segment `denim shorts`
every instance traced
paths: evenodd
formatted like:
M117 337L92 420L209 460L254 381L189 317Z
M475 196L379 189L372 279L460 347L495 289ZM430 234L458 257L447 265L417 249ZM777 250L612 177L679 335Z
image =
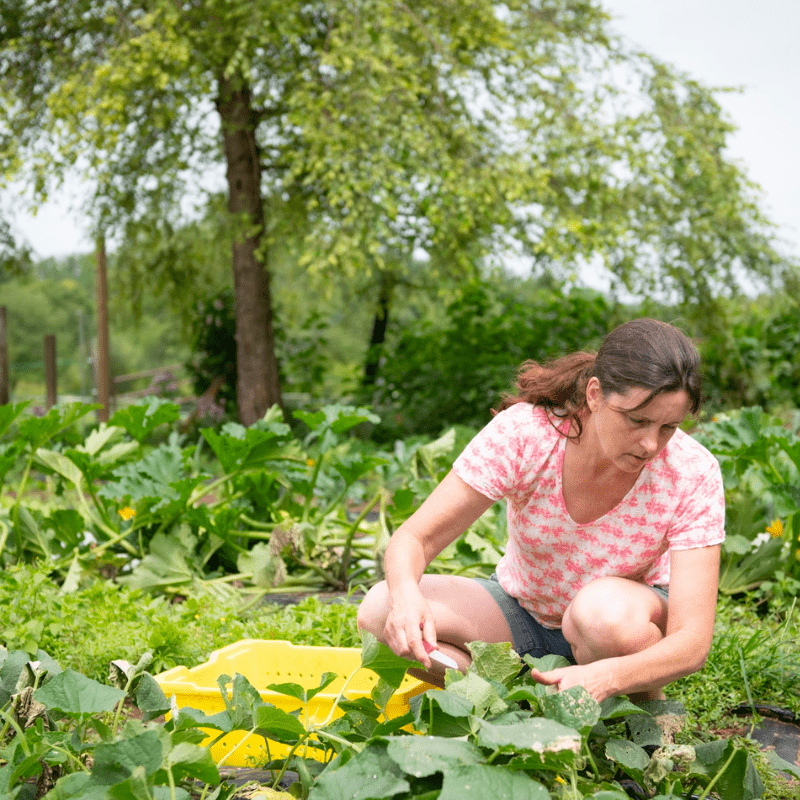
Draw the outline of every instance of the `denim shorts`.
M571 647L560 628L553 629L545 627L540 623L510 595L500 585L497 577L494 573L489 579L477 578L473 579L489 592L503 613L512 634L514 650L522 657L528 653L536 659L551 654L565 656L572 664L576 663ZM650 586L656 593L666 600L668 596L668 586Z

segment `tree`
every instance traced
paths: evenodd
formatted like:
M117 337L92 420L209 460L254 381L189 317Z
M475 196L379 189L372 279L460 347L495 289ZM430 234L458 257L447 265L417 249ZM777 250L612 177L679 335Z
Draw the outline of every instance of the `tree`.
M0 216L0 284L12 277L24 274L30 267L32 263L32 254L29 245L18 237L7 220Z
M701 303L735 282L742 269L770 279L781 264L747 178L723 153L730 124L724 120L712 91L644 54L629 52L609 33L607 16L595 0L474 0L466 4L449 1L355 0L337 3L289 0L19 0L0 9L0 93L10 110L0 129L3 173L28 174L40 197L67 171L77 169L95 189L89 212L99 231L155 239L186 215L186 199L219 188L223 163L232 241L240 416L249 425L281 398L274 344L270 251L283 232L267 212L274 201L299 210L307 225L301 260L311 274L373 274L384 289L421 254L447 273L473 274L482 256L516 249L537 269L567 272L583 261L599 257L623 285L638 292L656 288Z

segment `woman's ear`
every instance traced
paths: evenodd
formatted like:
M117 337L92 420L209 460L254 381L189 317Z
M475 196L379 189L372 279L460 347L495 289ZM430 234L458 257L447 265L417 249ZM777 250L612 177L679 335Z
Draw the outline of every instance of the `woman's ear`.
M603 396L601 385L597 377L592 376L588 381L586 389L586 395L587 405L591 413L594 413L598 411L600 407L600 402Z

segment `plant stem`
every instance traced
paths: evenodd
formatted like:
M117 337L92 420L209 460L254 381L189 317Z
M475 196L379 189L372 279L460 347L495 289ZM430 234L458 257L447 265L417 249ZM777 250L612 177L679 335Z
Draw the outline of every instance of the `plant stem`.
M21 561L23 548L22 543L22 535L19 529L19 509L29 476L36 450L34 448L26 465L12 511L11 516L14 528L14 538L16 539L17 551L17 560Z
M276 790L287 769L290 760L300 746L302 744L307 740L310 735L310 731L306 731L305 735L299 738L297 742L292 747L284 760L283 758L283 764L277 776L274 780L271 789Z
M22 730L19 725L13 718L14 717L0 709L0 718L4 719L6 723L5 730L10 726L15 730L26 756L30 756L31 752Z
M0 556L2 556L10 530L9 526L0 519L0 531L3 531L0 535Z
M314 492L325 454L321 453L315 464L314 470L307 494L306 495L303 510L302 519L303 523L307 521Z
M340 580L342 584L346 583L351 556L353 538L361 523L379 500L380 500L383 493L383 488L381 487L366 505L359 515L354 521L347 533L346 537L346 541L341 561Z
M699 800L706 800L712 788L729 766L736 755L737 751L734 747L733 751L720 771L715 775L698 799Z

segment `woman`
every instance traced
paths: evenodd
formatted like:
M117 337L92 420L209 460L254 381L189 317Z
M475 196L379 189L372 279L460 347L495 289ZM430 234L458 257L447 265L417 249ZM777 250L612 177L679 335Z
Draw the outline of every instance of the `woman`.
M702 668L711 644L716 604L720 545L724 538L724 497L719 465L709 452L678 428L688 414L697 415L701 405L699 357L690 340L672 325L643 318L617 327L606 337L596 356L579 352L543 366L531 362L523 366L516 396L506 400L497 414L457 458L452 470L419 508L392 536L385 556L385 580L371 589L359 608L359 627L371 631L397 654L423 663L426 671L414 673L442 686L444 668L428 654L435 648L465 669L471 663L466 644L471 641L511 642L518 653L566 655L572 665L546 672L532 671L534 679L562 690L582 684L598 701L624 693L635 699L659 699L663 685ZM508 541L506 551L492 580L423 574L430 561L501 497L508 501Z

